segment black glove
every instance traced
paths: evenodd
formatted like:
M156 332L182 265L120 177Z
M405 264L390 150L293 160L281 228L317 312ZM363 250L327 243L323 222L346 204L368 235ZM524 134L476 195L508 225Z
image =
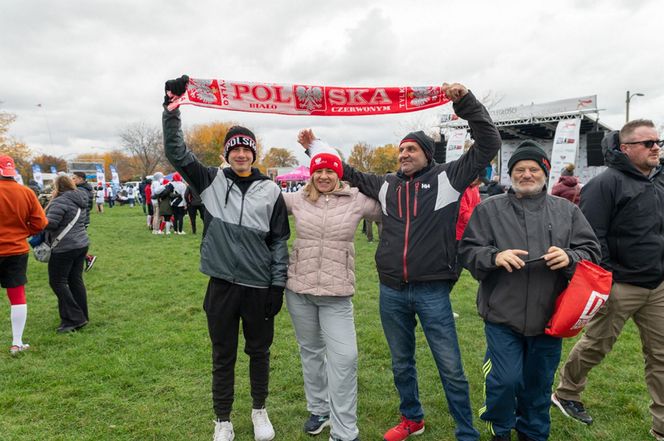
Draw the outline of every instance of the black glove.
M180 78L169 80L165 82L165 92L170 92L176 96L181 96L186 92L189 81L189 77L186 75L182 75ZM170 104L170 97L168 97L168 94L165 94L164 105Z
M266 320L270 319L277 315L280 311L282 307L283 303L284 287L272 285L268 288L267 297L265 305L265 316Z

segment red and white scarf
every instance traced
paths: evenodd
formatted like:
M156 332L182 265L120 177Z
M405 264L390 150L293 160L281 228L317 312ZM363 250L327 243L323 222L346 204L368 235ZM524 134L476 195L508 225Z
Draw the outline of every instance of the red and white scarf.
M340 87L241 82L218 79L192 79L189 82L186 93L172 101L168 108L172 110L180 105L188 104L197 106L228 110L293 115L348 116L386 114L418 111L442 105L450 101L439 86L411 87Z

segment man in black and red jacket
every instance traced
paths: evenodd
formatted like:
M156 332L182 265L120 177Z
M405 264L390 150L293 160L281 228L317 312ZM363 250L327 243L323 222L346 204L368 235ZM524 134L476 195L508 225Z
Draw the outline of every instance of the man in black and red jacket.
M386 432L383 438L387 441L399 441L424 430L424 414L419 398L415 360L415 320L419 319L437 365L447 399L449 409L456 422L456 438L463 441L478 440L479 434L472 424L468 385L463 369L449 296L450 289L458 276L455 228L460 196L481 170L485 169L500 149L501 138L485 107L462 84L443 85L446 95L453 101L456 114L468 122L476 140L473 146L456 161L438 165L433 159L434 141L421 131L407 134L399 145L399 169L398 173L379 176L360 172L344 163L344 178L366 195L376 199L381 203L383 228L375 258L380 280L380 313L385 335L391 352L394 381L400 395L401 423Z

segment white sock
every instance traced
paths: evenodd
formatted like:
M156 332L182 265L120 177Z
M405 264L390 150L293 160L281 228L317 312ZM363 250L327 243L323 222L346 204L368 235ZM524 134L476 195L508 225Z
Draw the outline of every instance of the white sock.
M12 345L23 346L22 337L27 317L27 304L22 305L12 305L10 314L12 326L13 340Z
M171 222L166 222L165 225L165 232L167 235L170 231L171 226Z

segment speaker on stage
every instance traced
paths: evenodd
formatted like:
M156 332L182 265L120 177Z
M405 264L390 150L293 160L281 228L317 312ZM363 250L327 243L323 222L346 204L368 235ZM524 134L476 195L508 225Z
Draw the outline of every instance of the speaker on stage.
M601 142L603 138L605 133L602 131L597 131L593 132L589 132L586 134L587 158L587 166L604 166L604 156L602 150Z
M441 142L435 142L434 145L435 148L433 157L436 163L445 163L446 157L446 148L447 142L443 135Z

